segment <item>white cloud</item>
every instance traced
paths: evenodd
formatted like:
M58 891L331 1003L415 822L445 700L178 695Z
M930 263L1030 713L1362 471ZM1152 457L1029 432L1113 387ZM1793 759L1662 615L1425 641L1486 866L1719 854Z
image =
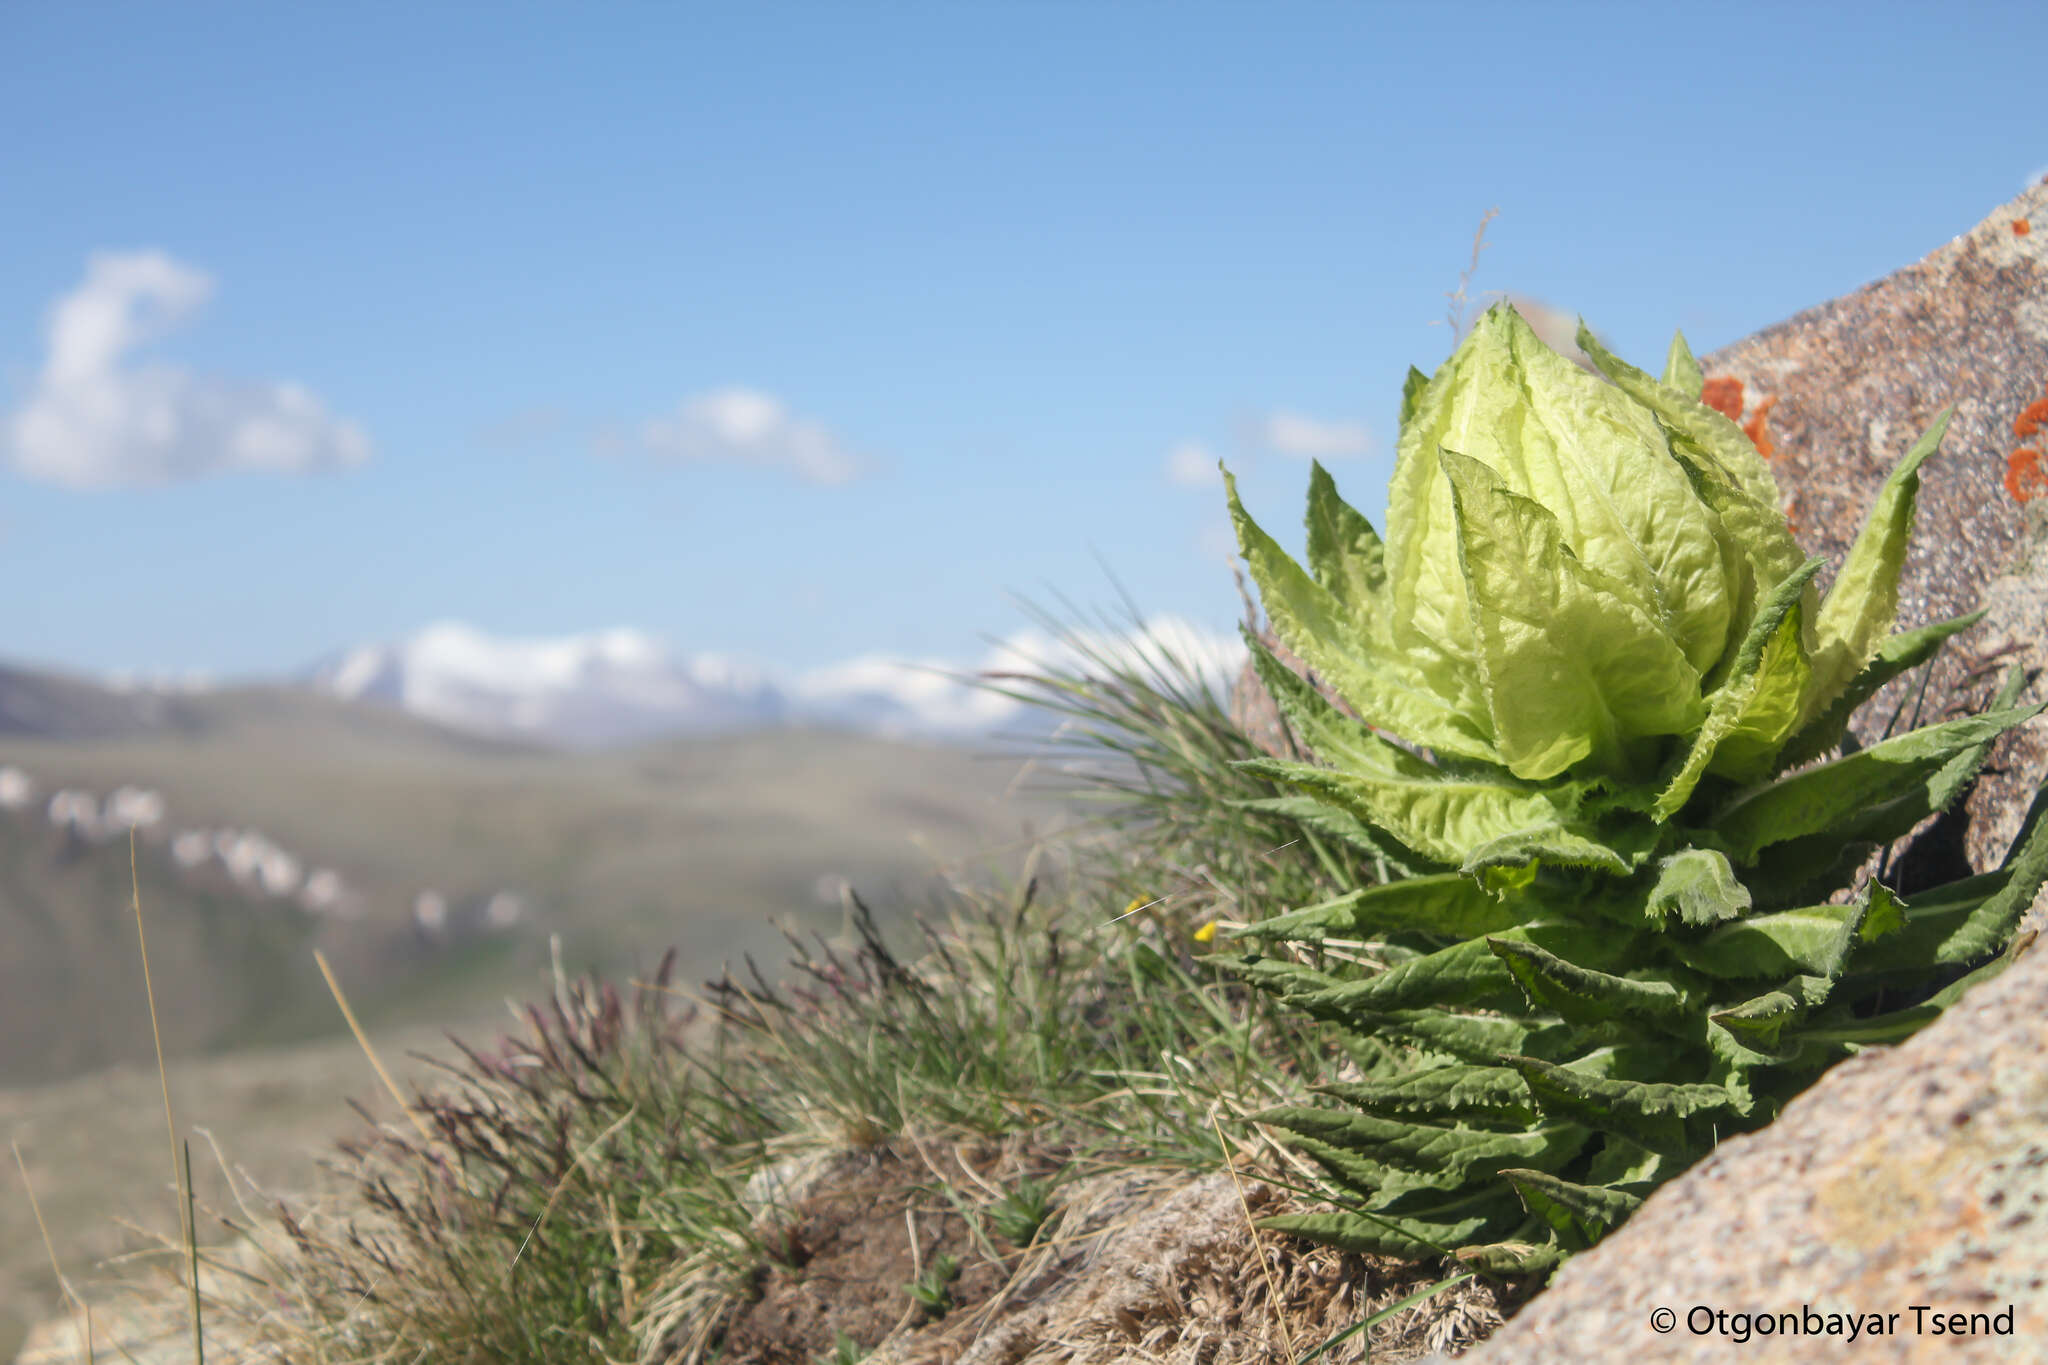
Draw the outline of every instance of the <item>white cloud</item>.
M1063 639L1036 627L1018 630L992 645L973 669L941 661L867 655L808 672L790 682L789 693L809 714L833 716L866 729L894 735L984 733L1033 713L1026 704L962 680L961 675L1019 673L1101 676L1106 667L1120 666L1177 680L1190 671L1220 695L1226 695L1248 655L1239 636L1215 633L1170 613L1152 618L1136 630L1113 632L1078 627Z
M1208 448L1199 443L1190 441L1176 445L1167 457L1166 470L1169 481L1177 485L1187 487L1207 487L1221 482L1217 458Z
M1323 421L1292 412L1278 411L1260 418L1253 426L1252 436L1254 443L1282 453L1307 457L1337 457L1365 455L1371 448L1371 437L1365 427L1356 423Z
M828 485L846 484L864 472L864 463L821 423L793 415L778 398L757 390L729 387L688 398L674 416L646 421L639 429L639 444L654 455L683 461L726 460L788 469L805 482Z
M17 472L32 479L79 488L151 485L233 471L300 473L359 464L368 458L371 444L358 425L332 416L318 397L295 382L237 380L196 374L168 364L130 364L131 353L187 322L210 298L214 286L211 277L158 251L94 254L81 284L57 300L46 317L46 359L23 404L0 420L0 453Z
M1074 630L1070 639L1059 639L1035 627L1007 635L983 660L982 669L1040 672L1049 669L1093 675L1101 673L1104 661L1143 672L1163 669L1169 672L1189 670L1214 687L1226 692L1248 656L1240 635L1214 632L1171 613L1149 618L1138 630L1111 633L1086 628Z

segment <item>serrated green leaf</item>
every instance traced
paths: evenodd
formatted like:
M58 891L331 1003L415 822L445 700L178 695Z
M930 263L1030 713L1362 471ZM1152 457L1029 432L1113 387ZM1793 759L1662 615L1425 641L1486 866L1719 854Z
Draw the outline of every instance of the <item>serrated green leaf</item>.
M1553 1118L1615 1133L1641 1145L1669 1155L1688 1155L1700 1149L1699 1136L1689 1130L1687 1120L1719 1120L1732 1124L1747 1108L1741 1097L1722 1085L1651 1083L1592 1076L1530 1057L1504 1057L1503 1062L1521 1072L1540 1108Z
M1949 769L1950 760L1975 753L1981 763L1981 747L2040 713L2048 704L2037 704L1968 717L1922 728L1744 792L1715 814L1709 826L1737 863L1751 863L1764 847L1810 835L1824 835L1843 842L1855 839L1883 842L1909 831L1918 820L1941 808L1959 792L1958 769Z
M1486 760L1497 759L1481 709L1461 710L1415 675L1411 662L1385 642L1386 622L1373 614L1372 602L1342 602L1293 561L1241 506L1233 477L1226 473L1226 491L1242 554L1259 589L1262 606L1282 642L1328 682L1369 723L1445 753Z
M1618 1189L1578 1184L1539 1170L1505 1169L1498 1174L1516 1190L1529 1212L1543 1219L1569 1245L1583 1250L1626 1221L1641 1205L1641 1198Z
M1990 894L1941 945L1937 960L1958 964L1973 962L2005 948L2048 877L2048 819L2042 819L2044 807L2048 807L2048 782L2038 790L2020 834L2001 867L2006 876L2005 884Z
M1978 623L1989 609L1981 610L1889 637L1879 646L1877 655L1823 714L1800 727L1779 756L1779 767L1797 767L1820 757L1840 743L1856 710L1887 683L1931 659L1948 639Z
M1408 1173L1371 1158L1347 1146L1329 1142L1319 1137L1290 1130L1288 1144L1318 1164L1332 1184L1352 1192L1358 1199L1377 1198L1386 1192L1406 1188L1402 1183ZM1446 1192L1440 1189L1432 1192L1442 1194Z
M1537 1117L1522 1079L1515 1071L1495 1066L1454 1065L1428 1068L1390 1081L1333 1084L1315 1087L1317 1093L1326 1094L1364 1112L1379 1117L1471 1122L1510 1123L1525 1127L1533 1124Z
M1610 1132L1585 1167L1588 1183L1635 1192L1673 1174L1671 1159Z
M1370 630L1382 608L1380 601L1385 589L1384 546L1368 520L1342 499L1331 476L1318 461L1312 463L1306 522L1308 566L1315 580L1343 605L1362 630Z
M1821 968L1836 944L1850 907L1823 905L1758 915L1724 924L1694 943L1672 940L1668 949L1689 967L1723 979L1778 978L1803 970L1825 975Z
M1496 937L1486 940L1487 946L1506 966L1533 1005L1580 1025L1595 1025L1626 1019L1667 1025L1684 1015L1688 1002L1685 993L1669 981L1631 979L1584 968L1529 942Z
M1856 939L1859 944L1871 943L1900 931L1904 925L1904 904L1889 887L1873 881L1865 893L1867 908L1864 916L1856 931Z
M1418 1187L1452 1189L1471 1179L1489 1176L1504 1166L1554 1167L1569 1159L1586 1142L1587 1130L1575 1122L1554 1122L1516 1131L1434 1124L1307 1106L1283 1106L1254 1115L1252 1120L1354 1154L1370 1163L1403 1170Z
M2002 953L1954 982L1919 1005L1847 1022L1823 1025L1807 1024L1798 1030L1800 1041L1853 1051L1863 1046L1892 1045L1902 1042L1939 1017L1970 990L2001 975L2013 962L2011 953Z
M1476 877L1489 870L1533 868L1540 866L1593 868L1618 876L1626 876L1633 870L1635 858L1645 851L1646 839L1626 839L1624 849L1615 848L1555 823L1505 834L1471 850L1459 870L1464 877ZM1639 829L1627 833L1646 833Z
M1218 953L1204 959L1209 965L1229 973L1283 998L1320 993L1344 985L1339 979L1287 959L1250 954L1240 956Z
M1645 905L1646 916L1659 924L1674 913L1682 923L1702 926L1745 915L1752 908L1752 897L1724 855L1717 851L1688 848L1663 858L1658 865L1658 876Z
M1864 941L1863 930L1875 908L1880 926L1898 911L1892 892L1874 882L1856 901L1847 905L1822 905L1751 917L1723 924L1695 942L1669 941L1666 949L1689 967L1723 979L1772 978L1780 980L1803 973L1831 980L1841 977L1852 950Z
M1547 1243L1510 1240L1491 1244L1465 1247L1456 1254L1457 1262L1475 1272L1492 1276L1513 1277L1549 1273L1565 1260L1564 1250L1554 1243Z
M1804 1012L1800 1001L1787 992L1775 990L1750 999L1730 1008L1712 1013L1709 1018L1759 1052L1769 1052L1777 1048L1784 1027L1798 1018Z
M1499 998L1514 990L1512 978L1482 940L1469 940L1394 967L1361 981L1345 982L1296 1001L1322 1017L1336 1018L1418 1008L1470 1005Z
M1541 503L1503 487L1494 468L1446 448L1439 456L1450 485L1457 544L1498 751L1510 770L1523 779L1550 779L1582 760L1610 773L1629 773L1642 738L1691 732L1703 720L1699 675L1678 640L1627 585L1582 559L1565 541L1559 519Z
M1496 998L1512 1001L1517 992L1514 977L1490 945L1499 942L1539 942L1546 950L1584 960L1610 960L1627 949L1605 930L1564 923L1548 922L1521 926L1486 939L1467 940L1394 967L1361 981L1349 982L1296 999L1293 1003L1340 1018L1358 1014L1379 1014L1412 1008L1471 1006Z
M1318 942L1332 935L1351 938L1410 931L1468 939L1512 927L1517 918L1506 904L1489 895L1470 878L1457 874L1407 878L1367 888L1235 930L1233 936Z
M1399 412L1399 427L1406 428L1413 419L1421 396L1430 381L1430 377L1411 365L1405 376Z
M1436 865L1404 848L1392 838L1374 830L1345 809L1306 795L1293 793L1278 797L1234 800L1226 803L1232 807L1278 817L1320 835L1324 835L1370 856L1385 860L1391 872L1404 876L1420 874L1425 868Z
M1954 412L1948 407L1938 415L1882 486L1875 504L1821 606L1816 625L1817 643L1807 695L1802 704L1802 725L1822 716L1874 658L1896 619L1898 583L1915 514L1920 466L1938 447Z
M1681 809L1725 743L1732 752L1727 764L1753 780L1768 770L1768 761L1797 721L1799 704L1809 671L1802 644L1802 604L1807 588L1825 561L1815 557L1773 588L1758 610L1722 684L1709 699L1707 716L1680 767L1660 792L1652 812L1658 820L1668 820Z
M1660 381L1667 388L1696 402L1700 399L1704 386L1704 376L1681 331L1675 331L1667 355L1666 366Z
M1846 840L1824 832L1769 846L1744 873L1762 909L1791 908L1831 893L1849 883L1877 846L1871 842Z
M1326 768L1274 759L1238 760L1235 765L1250 773L1294 787L1381 828L1423 858L1455 867L1463 861L1467 851L1503 834L1534 826L1558 823L1559 812L1547 794L1511 782L1432 775L1427 766L1405 758L1392 769L1372 772L1351 768Z
M1357 1028L1376 1036L1400 1041L1427 1053L1446 1055L1471 1064L1490 1065L1505 1053L1524 1052L1543 1056L1554 1041L1549 1036L1562 1031L1553 1029L1532 1030L1528 1025L1507 1016L1462 1014L1444 1009L1421 1009L1352 1016Z
M2012 869L2004 868L1915 894L1911 904L1903 907L1902 920L1896 932L1878 939L1858 950L1851 962L1852 974L1858 977L1910 974L1924 976L1930 967L1964 965L1982 958L1990 950L1975 951L1977 944L1956 937L1977 910L2012 879Z
M1259 1219L1257 1226L1359 1254L1385 1256L1413 1262L1450 1254L1499 1219L1481 1216L1448 1223L1427 1223L1417 1220L1344 1212L1281 1215Z

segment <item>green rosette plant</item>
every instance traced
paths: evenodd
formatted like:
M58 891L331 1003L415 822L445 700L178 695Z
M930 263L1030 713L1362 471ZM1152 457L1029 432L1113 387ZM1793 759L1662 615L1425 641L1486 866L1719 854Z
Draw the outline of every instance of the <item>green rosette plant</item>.
M1312 762L1245 761L1294 794L1255 803L1354 844L1362 859L1397 844L1407 874L1237 931L1257 945L1359 943L1343 971L1303 950L1218 958L1310 1015L1338 1024L1364 1079L1323 1088L1330 1102L1259 1114L1323 1169L1340 1211L1272 1219L1270 1225L1350 1249L1413 1257L1449 1251L1496 1271L1542 1270L1595 1241L1726 1134L1755 1128L1847 1051L1905 1038L1992 971L2048 869L2039 797L2001 869L1904 896L1861 873L1874 849L1905 836L1968 789L1996 738L2044 709L2020 705L2017 670L1986 714L1932 724L1859 748L1846 725L1857 707L1978 617L1893 632L1921 465L1942 439L1945 411L1893 471L1825 597L1790 531L1770 469L1735 423L1699 401L1703 376L1680 335L1659 379L1620 362L1580 328L1596 376L1548 349L1510 306L1493 308L1433 377L1409 373L1384 541L1316 466L1308 495L1306 569L1249 517L1225 474L1238 540L1275 633L1346 706L1340 707L1247 635L1258 673Z

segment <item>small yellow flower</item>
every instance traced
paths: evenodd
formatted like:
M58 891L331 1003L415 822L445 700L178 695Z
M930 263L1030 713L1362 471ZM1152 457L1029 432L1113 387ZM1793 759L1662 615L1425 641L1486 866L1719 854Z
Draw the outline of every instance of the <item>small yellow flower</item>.
M1121 917L1126 917L1145 907L1152 902L1144 895L1134 897L1125 907Z
M1218 927L1218 921L1212 920L1202 925L1194 931L1193 938L1197 943L1208 944L1215 939Z

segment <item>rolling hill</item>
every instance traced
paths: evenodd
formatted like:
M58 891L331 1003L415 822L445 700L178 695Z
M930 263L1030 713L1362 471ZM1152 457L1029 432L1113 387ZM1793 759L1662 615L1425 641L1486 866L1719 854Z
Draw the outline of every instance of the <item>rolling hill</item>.
M506 993L528 994L556 934L569 965L624 973L677 945L688 980L743 952L778 956L777 915L819 928L838 925L840 878L882 903L911 900L944 863L959 863L1058 814L1046 802L1005 796L1016 768L959 747L821 730L773 729L572 753L449 730L398 711L279 686L134 697L12 669L0 678L0 759L33 779L35 797L0 815L0 1084L51 1078L149 1054L130 902L128 840L59 830L49 823L48 797L68 788L100 801L123 785L160 795L165 817L137 835L137 862L167 1047L178 1053L299 1039L339 1025L310 962L315 945L327 951L366 1017L388 1023L451 1023L493 1008ZM170 852L182 832L213 848L247 833L292 856L298 870L331 869L348 888L349 912L308 913L301 901L238 882L217 858L182 868ZM517 922L481 925L480 908L504 892ZM448 907L445 923L426 923L415 911L426 892Z

